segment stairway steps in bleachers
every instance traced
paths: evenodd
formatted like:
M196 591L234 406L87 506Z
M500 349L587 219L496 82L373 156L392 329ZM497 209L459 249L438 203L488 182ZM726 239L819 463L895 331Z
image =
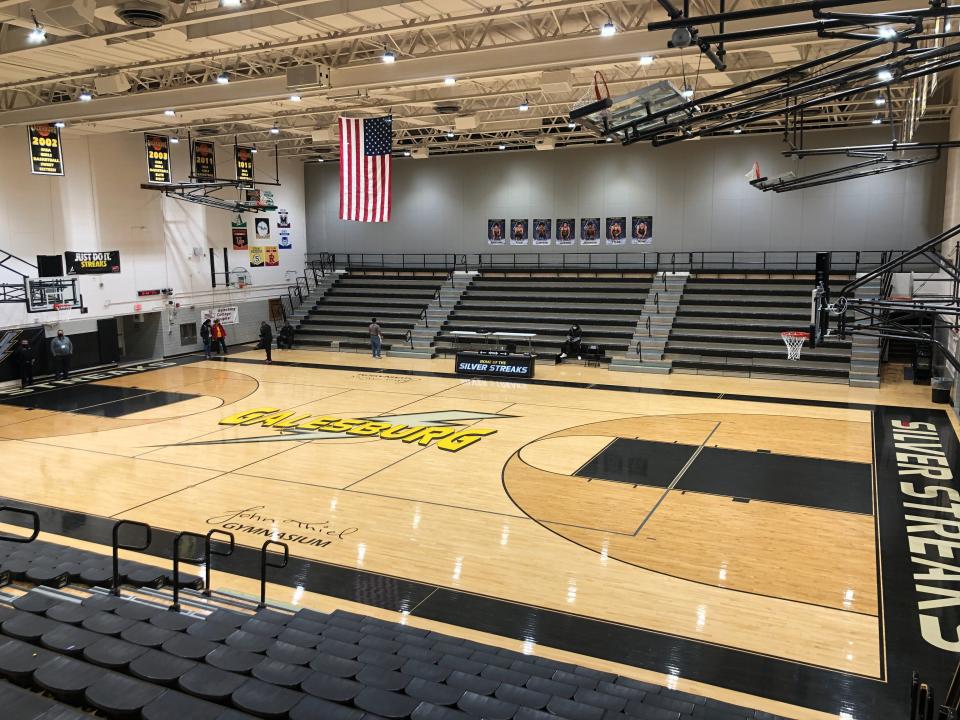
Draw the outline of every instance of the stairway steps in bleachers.
M476 302L464 297L457 306L457 310L502 312L506 310L515 311L529 311L536 308L544 308L545 312L556 314L566 314L569 318L580 312L595 313L613 313L622 314L635 311L634 317L638 317L643 307L645 298L641 297L628 303L612 303L601 300L596 302L588 303L570 301L564 298L555 298L552 302L539 301L535 303L528 301L519 301L512 299L505 299L499 302Z
M369 318L364 326L332 326L326 325L315 328L307 327L301 328L298 332L298 337L305 338L316 336L343 337L362 337L369 338ZM403 339L410 326L406 328L382 328L382 336L385 338Z
M414 306L409 308L387 307L328 306L311 310L310 315L304 318L302 322L308 324L315 321L326 322L330 318L363 317L369 318L373 313L378 318L392 318L398 321L411 319L415 321L422 311L422 307Z
M563 326L564 330L569 328L573 319L578 320L581 325L589 324L593 326L607 325L616 326L624 326L636 323L638 315L634 314L626 314L616 315L604 313L580 314L573 318L568 313L545 312L511 312L510 317L515 319L519 322L536 323L542 325L554 325ZM490 314L485 312L475 312L472 308L468 309L457 308L453 316L458 323L473 325L484 325L490 322Z
M666 352L670 354L677 354L696 355L706 357L723 357L779 360L785 357L786 351L784 346L761 346L752 344L742 345L719 343L695 342L676 342L670 339L666 346ZM849 368L850 356L849 351L846 352L820 348L813 350L806 349L801 356L810 362L827 363L833 363L841 367Z
M462 323L456 318L444 324L442 332L446 334L455 331L477 331L481 329L491 332L504 332L535 333L539 335L554 335L566 337L570 324L559 325L531 324L512 323L502 325L498 322L476 323ZM629 339L633 336L634 328L626 326L602 327L582 323L581 327L584 334L584 343L588 337L623 338Z
M388 289L426 290L435 291L437 287L449 286L449 281L445 279L441 280L422 280L362 277L345 276L337 282L337 288L364 289L371 289L375 290Z
M642 305L645 298L645 293L567 293L559 294L553 291L533 292L527 290L495 291L484 291L471 288L464 293L461 299L461 304L474 301L485 302L507 300L514 303L527 301L541 303L547 301L551 303L558 302L565 304L578 304L589 305L595 303L610 305Z
M806 319L809 324L809 308L791 309L775 308L755 308L739 306L733 307L727 306L721 310L711 306L705 306L681 303L678 318L702 317L711 318L724 318L785 319Z
M726 331L720 328L713 328L709 330L691 330L674 328L670 336L673 341L688 343L744 344L749 345L771 345L783 348L784 344L779 332L759 331ZM818 343L817 349L826 348L842 351L850 351L852 344L850 340L829 339ZM809 345L805 345L805 350Z
M728 296L716 295L691 295L685 292L683 302L698 306L739 306L745 308L770 308L794 310L799 309L805 309L809 314L810 306L810 298L801 296L752 296L732 295Z
M473 288L491 291L498 291L531 290L539 292L553 292L560 293L594 291L602 293L629 293L649 290L650 283L639 283L635 281L622 281L596 282L588 280L573 282L538 282L534 281L518 282L500 282L493 280L483 279L473 283Z
M329 295L317 306L331 308L344 306L358 308L383 306L387 307L414 308L423 309L428 303L428 299L410 298L394 298L386 299L381 296L358 296L338 297L334 295Z

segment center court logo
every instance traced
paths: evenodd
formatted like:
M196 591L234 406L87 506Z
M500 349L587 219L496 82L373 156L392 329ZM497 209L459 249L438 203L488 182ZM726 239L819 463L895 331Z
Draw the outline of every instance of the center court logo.
M451 410L420 413L394 414L357 418L329 415L316 415L270 407L261 407L238 413L220 420L218 424L228 426L254 426L268 428L277 432L261 436L181 443L177 446L289 441L298 442L366 437L384 440L399 440L405 443L436 447L449 452L457 452L497 432L496 428L462 427L466 422L515 416L468 411Z

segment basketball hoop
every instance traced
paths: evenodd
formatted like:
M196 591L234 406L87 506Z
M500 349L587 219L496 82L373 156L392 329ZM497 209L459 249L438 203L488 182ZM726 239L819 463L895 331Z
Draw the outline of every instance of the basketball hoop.
M809 338L809 333L796 331L781 332L781 336L787 348L787 360L799 360L804 342Z
M59 312L65 310L69 310L72 306L69 304L58 303L54 303L52 307L54 310Z
M753 165L749 171L745 174L745 178L749 181L753 181L760 180L761 176L760 168L759 163L755 161Z

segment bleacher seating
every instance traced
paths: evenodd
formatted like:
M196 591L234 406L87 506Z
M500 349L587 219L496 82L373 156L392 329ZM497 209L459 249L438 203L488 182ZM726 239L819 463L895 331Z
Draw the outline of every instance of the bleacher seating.
M800 361L787 360L780 331L807 331L809 327L813 277L697 274L688 278L665 350L665 358L672 361L673 371L757 377L795 376L818 381L847 382L850 371L851 340L829 339L814 349L805 344ZM834 277L835 289L846 280Z
M539 274L527 272L483 271L469 286L446 321L437 339L437 351L449 353L458 347L453 331L476 331L536 333L532 343L535 353L549 355L558 353L570 327L575 321L583 328L583 346L595 344L604 349L608 359L612 352L624 352L629 345L652 279L652 273L589 272L571 273L556 272ZM517 350L525 349L526 343L518 342Z
M3 720L73 720L93 716L150 720L238 720L255 717L282 720L465 720L487 718L498 720L740 720L773 716L617 675L339 610L328 614L308 609L257 608L254 603L233 595L214 593L210 599L188 589L181 594L182 611L169 610L169 594L162 590L125 588L123 597L83 586L28 588L17 582L0 593L0 704ZM2 564L44 565L71 555L79 566L105 556L46 543L15 544L0 541ZM161 569L140 567L147 576L167 577Z
M421 271L405 273L358 270L343 274L338 279L302 320L296 330L296 341L298 346L330 347L334 342L343 350L365 350L369 348L369 325L372 317L376 317L384 336L382 351L386 352L394 345L402 344L448 276L446 272Z

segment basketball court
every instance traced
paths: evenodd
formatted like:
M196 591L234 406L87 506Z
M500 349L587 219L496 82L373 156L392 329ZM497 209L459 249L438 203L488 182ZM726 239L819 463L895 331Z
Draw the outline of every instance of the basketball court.
M447 361L373 361L367 356L293 351L264 364L259 352L240 352L212 362L195 356L8 392L0 403L0 434L6 471L0 485L3 497L61 519L64 539L79 540L108 518L137 520L168 531L229 529L239 544L258 549L265 539L280 539L312 570L292 583L309 592L371 605L394 616L450 623L502 638L640 669L645 677L728 700L748 695L755 707L813 719L839 695L858 713L899 697L903 688L887 680L926 662L923 645L890 610L917 602L902 557L884 553L906 541L890 435L895 422L930 422L951 459L958 449L954 425L912 386L892 383L882 390L806 387L784 382L674 376L610 383L610 374L589 368L546 368L536 381L502 382L454 377Z

